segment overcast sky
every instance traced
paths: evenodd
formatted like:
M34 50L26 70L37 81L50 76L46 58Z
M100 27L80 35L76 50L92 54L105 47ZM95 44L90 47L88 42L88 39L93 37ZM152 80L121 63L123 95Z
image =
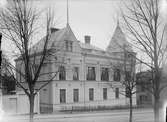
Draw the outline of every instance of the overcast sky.
M69 0L69 22L72 29L77 39L83 42L84 40L84 35L90 35L91 37L91 44L95 45L103 49L105 49L107 46L112 36L114 29L115 31L118 16L119 12L119 7L121 7L121 0ZM66 7L66 0L36 0L35 3L36 5L39 9L44 8L50 7L54 10L56 22L55 27L60 28L62 28L66 26L66 20L67 16ZM1 47L6 50L7 49L8 50L9 45L7 45L4 40L3 45L5 46Z

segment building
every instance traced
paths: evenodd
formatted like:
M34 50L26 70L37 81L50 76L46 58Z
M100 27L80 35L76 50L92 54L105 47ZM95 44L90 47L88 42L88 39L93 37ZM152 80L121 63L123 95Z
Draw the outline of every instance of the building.
M137 92L136 97L137 101L137 105L152 105L152 93L148 90L151 90L151 82L152 76L150 71L146 71L144 72L140 72L136 74L137 84L136 88Z
M134 53L130 45L129 46L124 34L121 29L118 23L112 38L106 50L101 49L92 45L91 42L91 37L87 35L85 37L85 43L80 42L75 36L69 24L67 24L65 28L61 29L51 28L51 37L48 43L48 49L52 50L53 55L44 64L42 69L41 74L46 74L37 79L39 80L38 85L47 80L51 77L57 72L57 74L53 81L41 90L39 94L41 112L48 111L48 107L50 111L54 111L69 110L76 109L86 107L113 106L123 106L129 104L129 100L126 96L120 93L125 93L125 89L122 85L120 81L124 81L124 76L121 71L120 67L115 67L119 64L123 64L124 52L125 49L123 48L126 44L126 50L132 53ZM39 53L44 45L45 37L38 42L38 43L34 45L33 49L37 49ZM16 68L23 68L21 64L21 58L16 61ZM136 96L134 93L133 100L133 105L137 104L136 103ZM17 79L24 82L23 78L17 74Z
M140 72L136 74L137 81L136 90L137 91L136 95L137 105L149 105L149 106L154 104L154 100L152 90L152 72L150 70L146 71ZM166 89L167 85L167 82L166 84L167 78L166 74L167 76L166 66L165 66L160 70L162 70L161 74L160 87L161 91L160 92L160 107L162 107L167 104L167 100L166 96L167 96L166 92L167 88ZM164 87L163 89L161 88Z

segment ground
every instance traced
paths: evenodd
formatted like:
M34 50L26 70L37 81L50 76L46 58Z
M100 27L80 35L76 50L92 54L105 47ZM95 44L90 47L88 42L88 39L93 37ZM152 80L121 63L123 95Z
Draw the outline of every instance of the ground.
M40 115L35 115L34 120L34 122L128 122L129 113L128 110L114 110L112 111L106 111L94 112L76 113L66 113L52 114L46 115L48 114ZM133 113L133 122L153 122L153 113L152 109L135 109ZM9 116L5 115L4 118L2 122L28 122L28 116L26 115Z

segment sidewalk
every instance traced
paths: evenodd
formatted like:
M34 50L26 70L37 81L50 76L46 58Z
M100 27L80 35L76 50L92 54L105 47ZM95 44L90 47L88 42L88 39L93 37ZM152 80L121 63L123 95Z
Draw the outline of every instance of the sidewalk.
M48 118L52 119L56 118L54 119L69 118L85 117L100 116L113 116L128 115L129 113L129 111L127 110L110 110L112 111L107 110L105 111L100 111L86 112L82 112L66 113L61 113L45 114L38 114L34 115L34 119L48 119ZM18 120L26 120L30 117L27 115L8 115L3 117L5 117L5 118ZM144 112L145 113L153 113L153 111L154 110L150 109L146 108L148 109L134 109L133 112L139 114Z

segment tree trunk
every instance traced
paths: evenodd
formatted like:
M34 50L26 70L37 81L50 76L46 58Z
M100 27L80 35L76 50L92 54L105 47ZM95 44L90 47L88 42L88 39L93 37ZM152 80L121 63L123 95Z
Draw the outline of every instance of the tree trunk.
M155 84L154 97L154 122L160 122L160 120L158 119L160 119L159 115L160 111L160 94L159 90L160 84L160 76L161 78L160 71L158 70L156 70L155 74L155 78L154 81L155 79L154 83L155 82L154 86Z
M160 122L159 117L159 99L160 98L156 97L154 99L154 122Z
M132 96L131 94L129 98L130 102L130 113L129 118L129 122L132 122L132 117L133 119L132 112L133 108L132 104L133 106L132 101Z
M29 112L30 116L29 115L30 118L30 122L33 122L34 112L34 101L35 95L31 94L30 94L29 98L30 108L30 114Z

